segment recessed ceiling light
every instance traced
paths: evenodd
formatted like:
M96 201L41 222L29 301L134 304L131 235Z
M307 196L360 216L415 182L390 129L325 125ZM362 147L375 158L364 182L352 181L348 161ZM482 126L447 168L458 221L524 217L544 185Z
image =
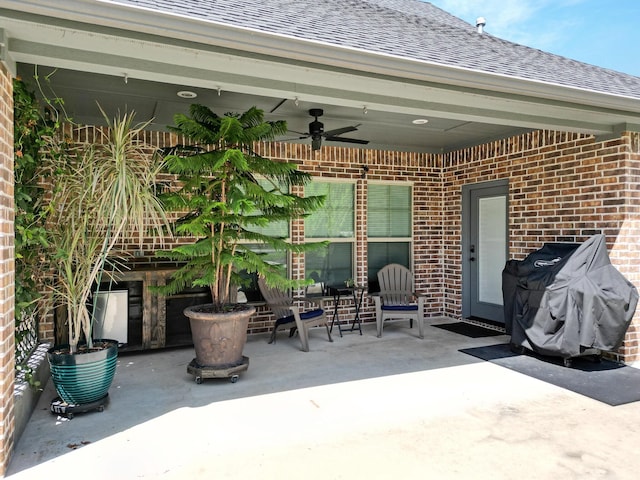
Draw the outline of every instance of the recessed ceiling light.
M184 91L179 91L177 92L177 96L187 99L192 99L197 97L197 93L191 91L183 90Z
M414 121L411 122L416 125L423 125L428 123L429 121L428 119L420 118L412 120Z

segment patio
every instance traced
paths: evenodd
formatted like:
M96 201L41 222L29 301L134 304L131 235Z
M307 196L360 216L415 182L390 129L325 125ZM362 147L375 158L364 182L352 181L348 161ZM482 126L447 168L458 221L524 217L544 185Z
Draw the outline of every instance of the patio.
M252 364L235 385L226 380L206 380L199 386L185 370L194 353L190 348L135 354L121 355L108 406L103 413L78 414L73 420L58 419L47 410L54 393L49 383L13 454L7 478L57 478L76 474L94 465L91 478L327 478L492 478L637 478L640 460L635 450L640 441L640 402L613 407L461 353L459 349L505 342L506 336L471 338L431 326L451 319L428 319L424 341L404 321L386 325L382 339L375 337L375 325L365 324L362 336L352 332L341 338L334 329L334 343L327 342L323 330L311 330L309 353L299 352L299 341L281 333L275 346L266 344L266 335L250 337L245 352Z

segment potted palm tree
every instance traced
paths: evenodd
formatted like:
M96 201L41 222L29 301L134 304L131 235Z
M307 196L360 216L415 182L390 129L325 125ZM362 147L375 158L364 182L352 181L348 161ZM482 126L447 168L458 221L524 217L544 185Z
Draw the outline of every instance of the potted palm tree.
M182 212L175 226L175 233L196 240L158 254L184 264L161 291L169 294L178 292L187 287L209 287L213 303L186 308L184 313L189 318L196 357L187 369L199 382L203 376L237 378L237 373L248 368L248 359L241 354L246 340L249 317L255 312L255 307L236 303L235 295L239 286L246 282L246 272L262 275L270 285L295 289L306 282L290 280L282 267L271 263L251 245L261 244L275 251L304 252L317 244L294 244L281 237L269 234L265 228L272 224L301 217L319 207L325 199L320 196L304 197L291 191L310 182L311 176L298 170L296 164L264 158L253 151L253 142L266 141L286 132L286 122L266 122L262 111L254 107L241 114L229 113L219 116L205 106L193 104L189 115L179 114L174 117L175 125L171 129L199 148L166 155L165 160L168 171L178 176L180 189L162 196L167 209Z
M53 296L56 304L66 313L58 319L57 328L68 328L68 343L54 346L47 352L53 381L64 409L102 402L106 398L115 372L118 344L116 340L93 338L95 302L95 288L117 271L122 262L117 247L123 238L137 238L140 242L149 236L162 239L170 225L154 189L156 176L163 166L160 159L138 141L139 135L147 124L133 124L134 114L122 114L111 120L103 113L108 125L102 132L103 138L94 143L77 147L69 146L59 136L50 138L42 174L51 181L52 187L47 206L52 268L54 275Z

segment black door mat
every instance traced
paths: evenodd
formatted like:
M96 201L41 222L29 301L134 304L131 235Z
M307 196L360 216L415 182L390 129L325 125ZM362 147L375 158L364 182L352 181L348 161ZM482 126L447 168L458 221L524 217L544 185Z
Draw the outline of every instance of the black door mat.
M440 328L448 331L466 336L472 338L477 338L504 335L504 333L497 330L487 328L477 325L464 322L453 322L455 323L437 324L431 325L434 327Z
M612 406L635 402L640 400L640 369L622 365L605 359L597 362L587 357L573 357L571 367L565 367L560 357L543 357L529 351L525 354L518 354L511 351L509 344L498 344L488 346L464 349L459 351L473 356L580 394Z

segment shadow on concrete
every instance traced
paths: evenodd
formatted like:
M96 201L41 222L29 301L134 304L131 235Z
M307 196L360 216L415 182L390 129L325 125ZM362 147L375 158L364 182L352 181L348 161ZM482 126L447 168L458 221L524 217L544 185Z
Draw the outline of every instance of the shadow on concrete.
M357 332L344 334L342 339L334 329L334 343L328 342L323 330L313 329L310 336L310 353L301 352L298 338L289 338L286 333L279 334L276 344L267 344L267 335L250 336L244 352L250 360L249 367L234 384L227 379L205 379L202 384L196 384L193 376L187 373L187 366L194 356L192 347L150 352L120 354L116 375L109 394L110 402L104 412L90 412L77 415L70 420L50 414L49 403L57 395L49 381L23 434L14 451L7 475L12 475L63 456L100 441L181 409L194 409L218 403L324 386L458 366L483 361L458 351L464 348L478 347L506 340L505 336L498 333L492 337L472 338L428 325L424 340L417 338L417 328L409 329L407 321L387 324L381 339L375 337L375 325L365 325L361 336ZM345 398L345 407L357 409L366 399ZM451 323L450 319L430 319L429 324ZM159 438L167 438L171 432L158 432ZM274 413L266 410L262 413L266 418Z

